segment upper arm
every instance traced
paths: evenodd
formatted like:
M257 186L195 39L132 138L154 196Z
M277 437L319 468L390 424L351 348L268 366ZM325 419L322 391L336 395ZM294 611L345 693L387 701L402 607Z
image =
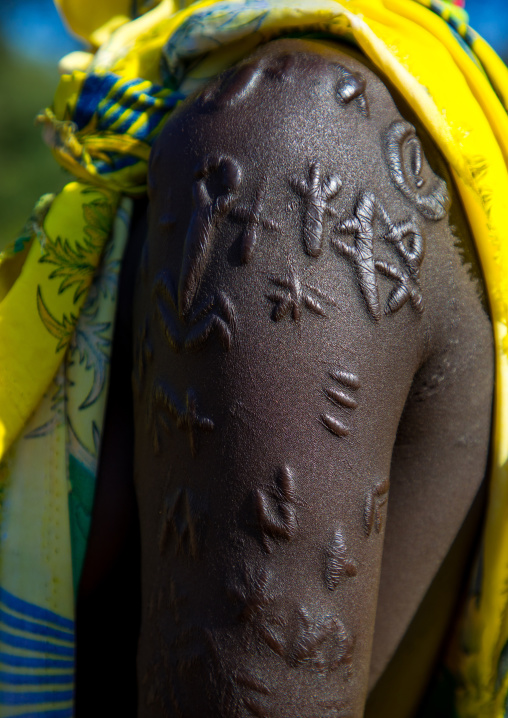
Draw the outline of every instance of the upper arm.
M433 272L439 272L439 252L429 245L428 225L441 223L446 213L446 189L419 154L418 141L380 82L357 62L330 51L313 54L306 45L274 44L221 80L170 119L152 155L150 223L135 305L136 475L142 537L143 623L139 653L140 715L301 716L363 715L382 558L384 527L392 458L399 423L414 377L431 355L432 317L440 312L431 295ZM444 245L447 237L433 232Z

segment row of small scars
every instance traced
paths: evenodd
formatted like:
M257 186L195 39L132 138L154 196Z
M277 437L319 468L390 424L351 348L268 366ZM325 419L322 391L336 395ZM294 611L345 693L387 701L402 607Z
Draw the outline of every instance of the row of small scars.
M297 611L299 630L291 645L277 630L277 620L259 625L268 645L291 665L314 663L319 668L337 669L341 664L351 665L353 642L338 617L326 616L316 620L300 607ZM280 470L278 484L270 494L258 488L255 492L255 503L265 551L272 551L270 540L291 540L297 533L296 499L294 479L290 470L286 466ZM162 295L182 318L189 320L195 332L186 338L184 346L190 348L207 339L213 330L217 330L226 349L231 345L231 331L218 312L210 313L218 304L230 320L235 315L224 296L188 315L196 288L189 271L182 271L178 298L170 281L162 282ZM303 226L304 247L309 255L320 256L323 219L325 213L334 214L327 202L339 192L341 184L339 178L329 178L323 183L319 182L319 165L310 166L308 182L293 180L292 187L309 203ZM183 548L194 557L197 551L197 534L187 489L180 489L165 502L159 548L163 551L172 532L176 535L178 549ZM378 318L380 313L372 287L362 279L359 247L370 239L361 222L365 216L372 223L373 209L386 218L374 197L360 198L354 220L344 220L341 231L354 232L358 241L352 252L337 241L335 245L338 252L355 258L361 288L373 317ZM277 321L290 311L295 322L299 319L302 304L315 313L325 314L317 299L301 289L295 276L273 282L289 292L289 298L278 290L268 297L277 304L272 317ZM232 218L245 223L242 245L242 262L250 261L257 239L257 228L276 231L278 224L261 216L262 202L266 189L263 184L258 190L251 208L240 206L232 213ZM341 530L337 528L325 552L325 584L331 592L336 589L342 576L354 577L357 572L356 563L347 557L347 549ZM389 224L387 239L393 241L408 265L410 274L416 283L423 254L423 240L416 226L393 225ZM269 575L264 570L257 579L246 578L245 589L232 588L233 596L242 601L241 619L251 619L274 600L268 591ZM164 392L158 391L158 398L173 417L190 432L191 451L194 451L193 427L212 429L212 423L197 416L194 399L187 394L185 412ZM408 290L403 273L397 268L377 261L375 268L399 283L388 302L388 311L393 312L409 299L415 309L421 310L421 299L414 285ZM387 499L389 484L387 480L376 485L367 496L364 512L364 529L368 537L374 527L378 534L381 529L380 509ZM365 82L341 67L345 81L337 94L344 103L357 98L363 115L369 114L364 93ZM236 682L244 688L266 696L270 694L268 687L256 677L237 671ZM196 246L196 231L188 233L186 246L198 267L206 262L206 242ZM335 405L356 409L357 402L342 389L324 388L325 395ZM138 375L141 380L146 363L152 358L153 351L146 335L146 323L142 329L141 350L138 354ZM209 166L204 168L195 185L195 204L211 206L204 181ZM340 650L333 663L326 661L320 647L331 636L339 642ZM340 437L348 434L347 428L326 413L320 419L330 431ZM203 236L208 239L213 225L213 212L208 211L203 217L194 216L195 224L200 223ZM355 391L359 385L357 377L346 372L339 372L331 378ZM265 716L264 710L255 697L243 696L243 704L254 716ZM177 326L169 317L167 337L169 343L176 349ZM215 212L222 214L230 207L224 196L214 199ZM408 250L402 239L409 234L414 238ZM229 166L228 170L233 184L239 179Z

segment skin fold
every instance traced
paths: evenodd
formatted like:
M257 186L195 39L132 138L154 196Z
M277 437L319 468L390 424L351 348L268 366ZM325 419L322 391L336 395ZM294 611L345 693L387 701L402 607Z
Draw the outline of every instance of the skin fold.
M366 65L326 43L282 39L264 46L175 110L152 151L149 173L149 208L138 207L123 272L110 395L93 528L78 608L78 715L89 700L94 617L102 600L122 605L125 647L111 674L131 670L137 635L137 713L132 689L125 714L143 718L182 717L348 718L413 715L432 671L456 603L481 512L479 493L487 463L493 382L492 329L477 284L463 258L473 253L444 165L423 134L401 115L385 85ZM406 670L414 678L406 699L393 700L394 689ZM111 567L117 571L116 588L108 584ZM141 548L136 559L137 521ZM132 368L133 409L129 401Z

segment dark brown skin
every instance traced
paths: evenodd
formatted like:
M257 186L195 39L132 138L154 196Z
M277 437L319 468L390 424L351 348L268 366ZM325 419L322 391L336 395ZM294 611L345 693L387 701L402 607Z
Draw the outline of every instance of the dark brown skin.
M270 43L176 111L152 151L147 239L143 247L133 313L134 373L134 472L141 537L142 602L138 663L138 718L172 717L361 718L371 689L366 715L412 716L430 674L456 603L439 597L457 594L479 519L472 506L484 477L488 450L493 376L492 334L489 320L448 225L452 185L444 183L437 153L431 158L439 174L431 170L412 126L402 118L385 86L368 68L335 49L313 42L286 40ZM129 408L114 411L115 396L126 396L125 383L113 383L102 466L122 452L124 468L101 473L92 540L82 585L97 593L96 553L112 476L127 527L134 503L127 487L130 468ZM418 636L419 653L405 658L397 676L389 671L411 630ZM416 679L406 702L389 699L405 667ZM143 227L133 233L126 267L136 267ZM121 313L117 347L132 340ZM123 306L130 305L131 281L123 276ZM450 571L438 573L447 555L452 555ZM93 598L82 598L82 616Z

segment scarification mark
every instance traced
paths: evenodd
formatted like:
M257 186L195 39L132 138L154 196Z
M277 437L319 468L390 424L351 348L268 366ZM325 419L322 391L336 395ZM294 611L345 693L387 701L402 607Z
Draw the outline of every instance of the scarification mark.
M268 646L274 653L282 658L286 658L287 650L286 641L282 635L280 635L280 623L275 623L269 618L259 622L257 627L260 634Z
M234 333L236 329L236 318L234 308L230 299L223 292L217 292L211 300L205 300L202 305L197 308L191 319L191 325L184 342L184 349L196 349L202 346L208 339L212 333L216 333L224 349L230 350Z
M344 407L350 409L356 409L358 405L357 401L348 393L344 389L333 387L324 387L324 393L330 402L340 407ZM359 378L356 375L349 372L339 370L335 371L329 372L329 376L335 381L351 390L356 391L360 386Z
M413 126L406 122L398 120L393 122L386 132L384 144L384 154L392 181L405 197L410 200L424 217L436 221L445 217L450 205L450 200L446 184L442 179L432 173L431 179L425 180L420 176L423 168L424 156L422 148Z
M357 408L358 405L356 400L351 397L345 392L342 390L331 387L332 388L325 388L324 390L325 394L330 401L338 406L347 407L345 408L353 409Z
M197 430L210 432L215 428L213 421L198 414L196 398L192 389L187 389L184 406L182 406L173 391L160 379L152 388L151 396L148 402L148 425L152 433L154 450L157 454L160 449L160 436L159 431L161 427L169 433L171 429L170 418L176 423L176 428L188 434L192 457L197 454Z
M157 319L163 335L171 349L176 352L183 350L191 350L200 348L209 338L212 334L216 334L222 346L226 351L230 349L236 328L236 318L232 301L222 292L218 292L211 297L207 297L194 310L188 317L184 326L177 320L178 310L178 303L175 285L171 276L167 270L163 270L157 274L152 293L155 304Z
M333 379L341 384L354 390L359 389L361 385L358 377L356 374L346 371L342 370L338 370L330 373L330 375Z
M309 163L308 179L292 178L289 183L293 190L303 198L305 209L303 221L303 242L306 253L313 257L318 257L322 251L323 227L325 213L336 217L336 211L327 204L340 192L342 182L338 176L332 175L322 179L321 174L321 167L319 162Z
M275 599L269 588L272 578L272 573L266 569L261 569L256 575L245 568L242 584L233 586L228 589L228 593L234 600L239 602L241 606L239 617L241 621L250 621L265 608L273 603Z
M254 90L262 76L259 62L247 62L229 69L220 75L216 82L204 89L199 98L203 108L209 111L233 106L245 100L248 95Z
M354 266L363 296L370 314L376 320L380 320L382 315L376 278L376 271L374 254L375 220L380 222L383 229L381 237L392 230L392 223L384 209L372 193L361 193L357 201L353 216L345 218L338 226L334 228L336 232L352 236L354 241L352 245L336 237L332 238L331 242L334 249L342 256L351 260Z
M335 307L335 303L333 299L312 285L302 283L294 271L291 268L286 275L280 278L272 278L271 281L279 288L266 296L274 305L271 316L274 321L279 321L290 313L293 321L298 322L304 308L314 314L322 316L327 316L320 300L323 300Z
M403 260L411 276L418 280L419 276L419 272L425 255L425 243L423 235L417 222L412 218L402 222L394 223L385 238L389 242L393 244L396 250Z
M355 100L364 118L369 116L369 110L367 100L365 93L366 85L366 81L359 73L353 72L340 65L333 65L338 71L340 78L336 88L336 93L339 101L346 105Z
M237 671L234 676L236 683L244 688L246 688L267 696L271 695L271 691L261 679L252 674L248 674L243 671Z
M355 398L342 388L332 387L324 387L323 392L329 402L338 407L353 410L357 408L358 404ZM345 437L349 435L350 431L348 427L342 421L327 413L322 413L319 418L320 422L324 425L327 430L339 437ZM356 391L361 386L358 377L354 374L340 370L338 371L330 372L329 376L335 381L350 390Z
M247 264L251 258L258 239L258 231L262 229L274 231L280 231L280 225L276 221L262 216L263 207L263 203L266 193L266 180L261 183L256 193L254 200L250 206L236 204L231 211L229 217L245 224L241 237L241 260L243 264Z
M331 244L339 254L351 260L355 268L361 290L371 316L376 320L380 320L382 315L377 277L377 273L393 281L395 286L388 296L383 314L388 315L397 311L408 301L419 313L423 312L423 299L419 283L419 272L424 257L425 245L423 236L414 218L397 223L393 223L379 201L371 194L362 193L357 203L354 215L343 220L334 230L339 233L352 235L354 239L353 246L334 236ZM374 242L375 238L382 239L393 246L405 266L401 268L389 261L376 259L374 255ZM376 219L382 228L376 232L375 223Z
M228 69L219 76L216 81L204 89L197 100L206 111L214 111L224 108L230 108L246 100L259 84L263 77L281 82L288 79L291 70L295 62L294 56L285 53L277 57L268 59L269 65L265 65L267 58L261 58L245 62Z
M375 264L378 271L389 279L395 281L395 286L390 293L388 297L384 312L387 315L394 313L403 307L408 300L413 308L420 313L424 310L421 290L417 282L408 274L394 265L393 263L381 260L377 260Z
M335 616L322 616L314 617L302 606L297 612L297 631L290 650L286 657L288 664L295 667L303 664L319 670L335 671L342 665L348 666L351 664L354 641L348 634L342 622Z
M396 312L408 301L415 310L422 314L424 308L422 292L419 283L419 272L424 258L425 250L424 238L417 223L414 219L394 224L385 237L388 242L392 243L404 263L405 268L399 268L391 262L377 260L375 264L377 271L381 274L395 282L395 286L388 297L384 310L386 315Z
M155 305L156 315L160 328L166 341L174 352L181 350L181 343L180 330L175 315L178 310L177 292L173 278L167 270L162 270L157 275L155 279L152 291L152 300Z
M196 173L193 188L194 209L185 240L178 292L178 306L180 318L184 320L188 317L206 266L213 244L214 232L220 219L227 214L236 198L236 192L241 180L241 170L237 162L231 158L224 156L209 155L204 159Z
M335 532L333 537L325 551L325 556L326 560L325 567L325 582L327 587L330 591L334 591L338 587L341 577L353 577L357 575L357 566L355 562L347 557L347 548L340 527Z
M139 332L135 347L133 381L136 393L139 393L144 382L147 366L153 359L153 347L148 337L149 322L146 318Z
M374 529L377 534L381 533L382 525L382 515L381 510L388 500L388 495L390 484L388 477L374 486L367 495L364 510L364 530L367 537L369 537Z
M298 525L296 507L296 484L291 469L284 465L278 472L275 487L269 492L258 488L254 492L255 509L258 522L261 529L263 547L270 554L273 548L271 540L276 541L281 540L290 541L295 537L298 530Z
M231 671L231 665L226 665L223 659L223 654L209 630L209 642L213 642L211 648L213 660L214 674L212 678L214 685L214 693L218 698L217 704L218 710L217 715L229 718L238 718L246 715L245 710L251 715L261 718L270 718L260 701L271 695L271 691L254 672L248 672L248 668L236 671Z
M273 80L282 81L288 80L291 76L295 63L296 58L294 54L284 53L272 59L269 65L265 68L264 73L267 77Z
M198 547L198 524L199 518L192 506L192 495L189 489L178 488L165 497L160 523L159 540L159 550L161 554L165 552L172 537L176 540L176 547L177 553L181 552L193 558L197 557ZM172 587L176 590L172 581Z
M327 414L321 414L319 418L321 422L325 427L329 431L336 436L343 438L348 436L350 432L348 428L339 420L332 416Z
M268 714L262 706L254 699L250 697L243 697L242 700L244 705L255 718L269 718Z

